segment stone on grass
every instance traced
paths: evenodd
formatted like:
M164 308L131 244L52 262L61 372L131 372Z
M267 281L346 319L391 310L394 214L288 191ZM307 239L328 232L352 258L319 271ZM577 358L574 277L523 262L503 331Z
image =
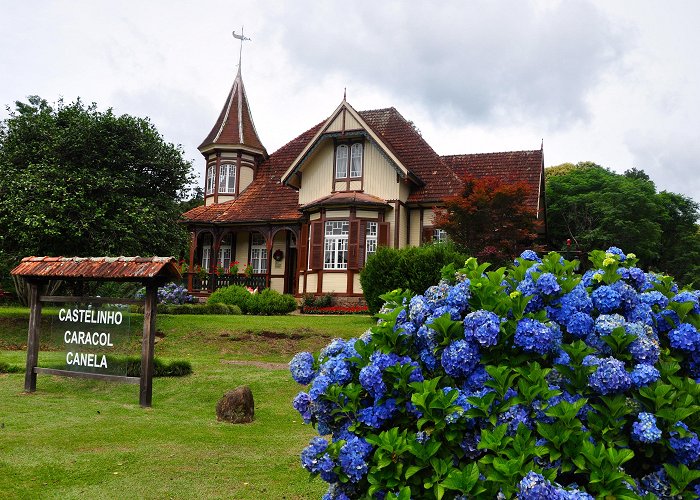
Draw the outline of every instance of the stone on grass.
M253 421L254 415L254 402L251 389L247 386L240 386L232 390L227 392L218 402L216 407L217 421L226 421L232 423L248 423Z

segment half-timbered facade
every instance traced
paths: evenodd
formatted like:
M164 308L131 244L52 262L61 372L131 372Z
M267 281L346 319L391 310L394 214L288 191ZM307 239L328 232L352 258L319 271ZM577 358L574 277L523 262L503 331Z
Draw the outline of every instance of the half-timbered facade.
M189 286L193 292L206 292L230 283L244 283L294 294L328 294L355 300L363 297L358 274L367 259L381 244L399 248L444 237L433 225L434 208L440 206L445 197L460 192L464 175L495 176L508 180L525 180L531 188L529 203L539 218L544 219L544 170L542 149L516 152L440 156L427 143L416 128L394 108L358 112L344 99L326 120L310 128L269 156L256 133L239 70L220 116L199 149L205 157L205 204L182 215L191 235ZM233 262L238 262L239 274L248 263L252 269L251 277L234 276L229 271Z

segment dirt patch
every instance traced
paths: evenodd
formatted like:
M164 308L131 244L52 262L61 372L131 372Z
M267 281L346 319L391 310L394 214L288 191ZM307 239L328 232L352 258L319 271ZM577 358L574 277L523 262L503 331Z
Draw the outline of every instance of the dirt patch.
M273 370L284 370L288 369L288 364L284 363L278 363L255 361L226 360L221 360L221 363L226 364L236 365L243 366L253 366L255 367Z

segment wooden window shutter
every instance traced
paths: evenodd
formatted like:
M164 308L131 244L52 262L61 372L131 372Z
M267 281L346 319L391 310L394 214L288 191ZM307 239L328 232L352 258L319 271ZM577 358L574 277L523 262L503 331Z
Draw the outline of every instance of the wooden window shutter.
M358 269L359 267L360 250L359 246L360 234L360 220L351 220L349 223L348 248L348 269Z
M432 226L428 226L423 228L422 235L422 243L428 243L432 242L433 239L434 229Z
M313 221L310 225L311 236L310 251L311 252L310 259L310 268L313 270L318 270L323 268L324 240L324 226L322 221Z
M297 241L298 251L298 259L297 266L299 271L306 271L307 267L308 236L309 232L309 228L308 224L303 224L301 229L301 233L298 243Z
M358 244L358 268L362 268L364 266L366 254L366 235L367 221L362 220L358 222L360 222Z
M378 246L390 246L390 224L387 222L379 222L378 227Z

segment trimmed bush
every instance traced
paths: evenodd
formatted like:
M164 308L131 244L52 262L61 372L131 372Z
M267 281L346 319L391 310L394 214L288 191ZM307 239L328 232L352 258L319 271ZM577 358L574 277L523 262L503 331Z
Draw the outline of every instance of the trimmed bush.
M594 268L580 275L577 261L569 262L552 252L541 260L533 251L525 251L512 267L487 272L488 265L470 259L447 279L415 296L398 290L388 294L377 325L357 339L335 340L316 356L300 352L289 364L294 380L311 386L294 399L293 406L319 433L301 453L302 466L330 484L326 498L448 498L590 499L595 498L698 498L700 487L700 291L680 291L670 277L641 271L634 256L612 246L607 252L595 251L589 256Z
M370 257L360 275L360 282L369 309L372 314L377 313L384 302L380 297L385 293L395 289L402 289L417 292L424 290L441 279L441 267L454 264L456 268L461 267L469 256L458 252L452 244L439 244L430 244L419 247L408 247L401 249L396 249L385 247L379 247L376 253Z
M235 285L218 289L209 296L208 304L225 304L238 306L244 314L265 315L279 315L286 314L293 311L297 308L297 303L293 296L286 294L282 294L270 289L265 289L259 292L251 292L248 288Z

